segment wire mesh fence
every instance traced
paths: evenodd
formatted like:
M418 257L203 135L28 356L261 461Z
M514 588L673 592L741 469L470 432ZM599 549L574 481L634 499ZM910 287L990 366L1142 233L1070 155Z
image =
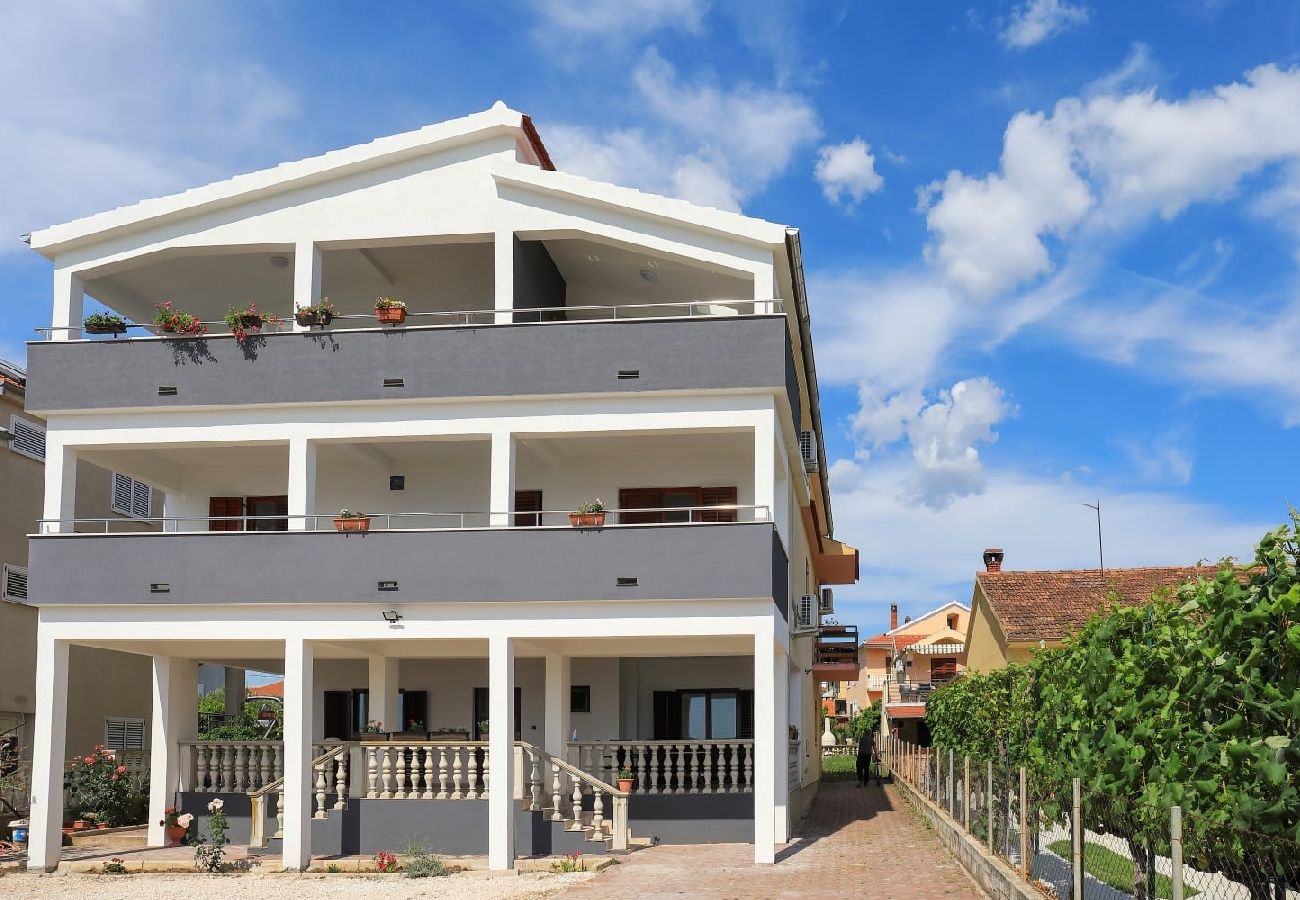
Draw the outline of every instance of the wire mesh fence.
M887 737L884 747L885 764L892 778L905 782L951 817L951 821L1049 897L1094 900L1181 900L1197 896L1209 900L1300 900L1300 843L1288 834L1266 835L1188 816L1178 807L1160 807L1136 801L1122 801L1087 791L1078 779L1061 779L1047 785L1035 783L1023 768L961 755L941 747L924 748Z

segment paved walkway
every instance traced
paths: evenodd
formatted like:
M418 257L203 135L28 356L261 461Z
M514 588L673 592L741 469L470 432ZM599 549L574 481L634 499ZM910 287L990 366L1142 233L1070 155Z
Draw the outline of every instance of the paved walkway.
M705 897L726 900L733 898L870 898L908 900L987 897L891 787L862 789L850 782L825 782L795 841L779 853L776 866L754 866L752 845L727 844L659 847L638 851L589 882L558 895L563 899L620 897L655 898Z

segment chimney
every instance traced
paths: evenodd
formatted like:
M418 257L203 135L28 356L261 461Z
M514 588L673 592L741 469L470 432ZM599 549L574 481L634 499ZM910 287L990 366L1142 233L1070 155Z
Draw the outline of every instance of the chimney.
M983 551L983 561L987 571L992 573L1001 571L1004 557L1004 551L1000 548L988 548Z
M912 618L910 615L906 615L904 619L904 624L907 624L911 622Z
M898 627L898 604L891 604L890 613L890 630L892 631Z

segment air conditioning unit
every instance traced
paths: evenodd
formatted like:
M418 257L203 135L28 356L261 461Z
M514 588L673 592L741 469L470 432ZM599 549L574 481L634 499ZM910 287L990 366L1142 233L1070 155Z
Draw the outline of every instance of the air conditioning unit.
M798 634L813 633L818 630L817 599L816 595L802 595L799 599L795 610L794 623L794 632Z
M824 587L820 590L818 608L819 615L830 615L834 613L833 589Z
M817 472L819 465L816 442L812 431L800 431L800 450L805 472Z

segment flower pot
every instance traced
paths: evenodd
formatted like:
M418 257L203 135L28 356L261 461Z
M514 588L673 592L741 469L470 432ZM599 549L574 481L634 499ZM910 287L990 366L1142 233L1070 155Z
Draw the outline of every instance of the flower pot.
M89 829L89 821L82 819L78 819L73 822L73 831L83 831Z
M572 527L603 527L605 523L605 511L587 513L575 512L569 514L570 523Z
M634 779L623 779L619 778L617 783L619 791L626 793L630 793L633 789Z
M97 830L108 830L108 823L100 822L96 824Z
M340 518L334 518L333 521L336 531L343 532L368 532L371 518L368 516L356 516L358 517Z
M263 316L259 314L243 315L238 317L238 322L240 327L246 330L260 330L263 326L265 321Z
M86 332L93 335L118 334L125 333L127 329L124 324L87 324L83 326Z
M375 314L376 318L380 324L402 325L405 322L407 314L407 309L399 307L375 307Z
M167 846L181 846L188 831L186 827L178 824L174 824L165 826L165 835Z
M295 319L298 325L305 327L320 327L327 326L333 318L332 314L327 311L314 312L310 311L307 312L299 311L295 313Z

